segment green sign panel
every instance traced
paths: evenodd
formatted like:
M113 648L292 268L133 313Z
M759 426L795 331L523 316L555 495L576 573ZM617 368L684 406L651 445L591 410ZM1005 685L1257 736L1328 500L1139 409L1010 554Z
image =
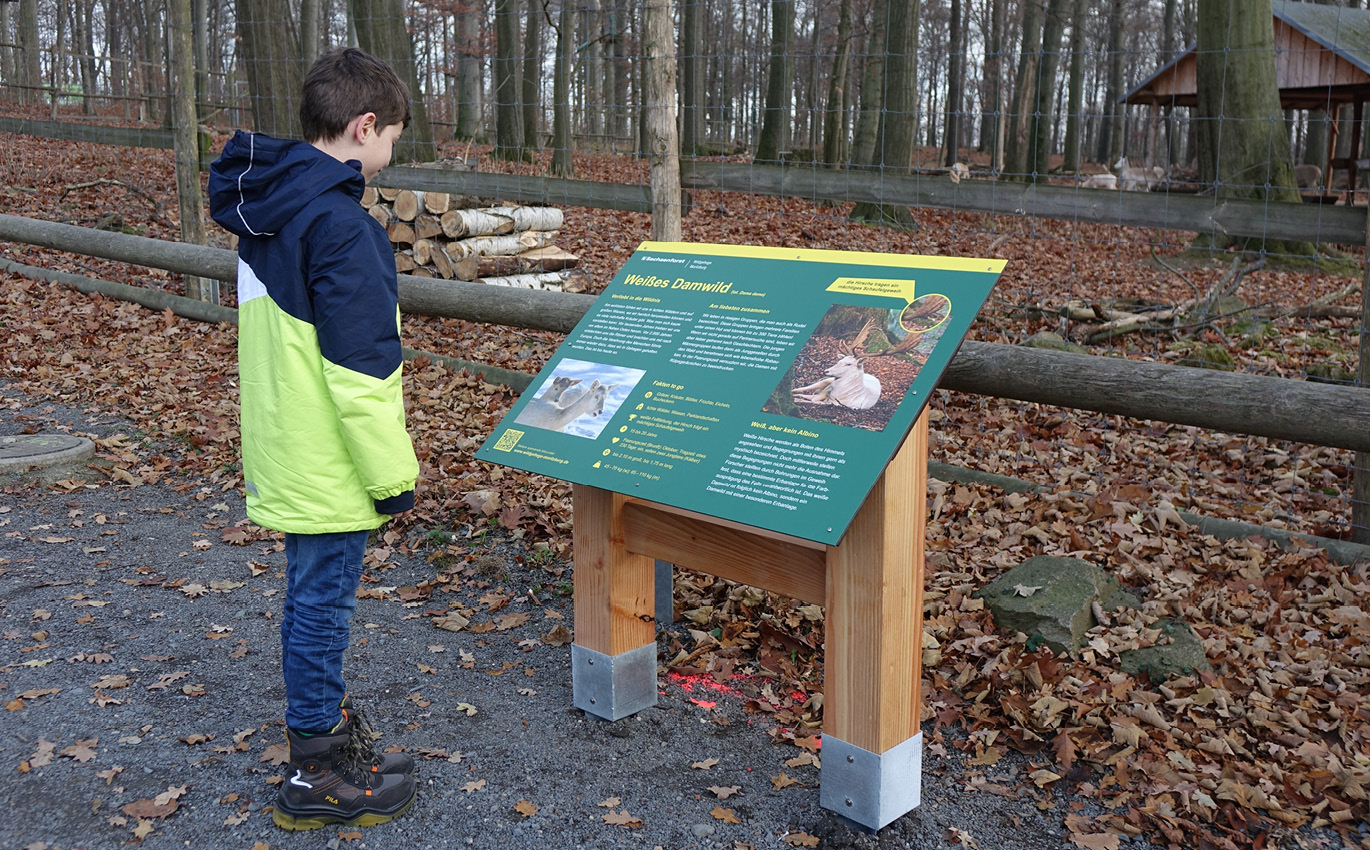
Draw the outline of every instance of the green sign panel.
M477 454L477 458L829 544L838 543L863 500L911 428L1004 266L1004 261L835 251L648 242L641 244Z

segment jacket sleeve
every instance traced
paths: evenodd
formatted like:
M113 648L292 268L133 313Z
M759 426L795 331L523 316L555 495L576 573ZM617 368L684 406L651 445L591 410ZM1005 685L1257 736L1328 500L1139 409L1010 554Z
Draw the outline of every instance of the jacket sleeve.
M307 272L315 326L323 362L324 379L336 409L343 438L362 483L381 513L397 513L412 507L418 465L406 427L401 376L402 359L395 265L388 240L373 219L360 216L322 224L310 243Z

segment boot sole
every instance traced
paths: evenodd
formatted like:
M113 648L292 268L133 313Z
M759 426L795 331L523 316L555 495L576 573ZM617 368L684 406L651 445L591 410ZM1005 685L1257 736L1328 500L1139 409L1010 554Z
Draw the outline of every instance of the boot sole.
M399 817L408 811L417 795L414 795L399 808L392 812L363 812L349 818L341 815L322 813L313 814L303 813L293 815L282 810L278 804L273 811L273 821L278 827L290 831L302 831L322 828L331 825L367 827L386 823Z

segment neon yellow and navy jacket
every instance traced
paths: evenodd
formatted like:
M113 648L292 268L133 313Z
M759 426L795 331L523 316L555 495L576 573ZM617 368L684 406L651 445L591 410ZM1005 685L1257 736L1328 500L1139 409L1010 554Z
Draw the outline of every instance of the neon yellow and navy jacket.
M365 181L356 162L343 163L306 143L238 131L210 169L209 190L212 218L238 237L239 369L244 472L248 515L257 525L285 532L312 534L373 529L393 514L413 507L418 465L404 422L396 267L386 232L359 204Z

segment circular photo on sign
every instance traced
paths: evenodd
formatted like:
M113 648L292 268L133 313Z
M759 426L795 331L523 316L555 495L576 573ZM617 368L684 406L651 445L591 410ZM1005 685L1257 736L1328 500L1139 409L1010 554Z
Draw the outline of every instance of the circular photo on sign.
M951 300L941 293L934 293L915 298L900 314L899 322L902 328L912 334L923 334L940 326L948 320L951 314Z

